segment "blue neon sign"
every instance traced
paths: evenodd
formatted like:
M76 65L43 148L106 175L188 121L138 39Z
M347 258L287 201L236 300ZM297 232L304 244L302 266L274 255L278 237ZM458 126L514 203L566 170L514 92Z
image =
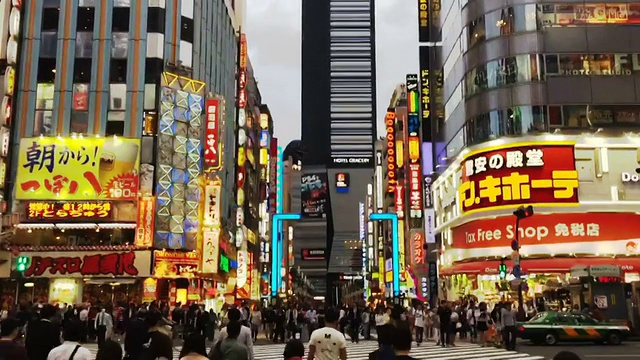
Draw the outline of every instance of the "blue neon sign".
M301 219L301 214L285 214L279 213L273 215L271 224L272 228L271 239L272 262L271 277L271 296L276 297L279 290L281 282L280 275L280 269L283 259L283 253L282 234L283 236L282 225L282 221L296 221Z
M394 295L396 296L400 295L400 269L399 254L398 223L398 218L397 214L389 213L374 213L370 215L370 221L391 221L392 225L392 261L393 287Z

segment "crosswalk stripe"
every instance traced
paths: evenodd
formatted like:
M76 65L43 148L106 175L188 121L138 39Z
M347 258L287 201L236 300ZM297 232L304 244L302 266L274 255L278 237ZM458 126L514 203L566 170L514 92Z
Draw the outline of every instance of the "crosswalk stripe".
M464 343L457 344L457 346L444 348L437 346L432 342L427 342L417 346L414 341L410 355L421 360L502 360L543 360L545 357L537 356L532 356L528 354L515 351L508 351L502 348L488 347L482 347L476 344ZM377 341L362 341L358 343L348 343L347 348L348 360L368 360L369 353L375 351L378 347ZM282 360L285 344L254 345L254 360ZM97 344L85 344L84 346L90 350L94 359L97 352ZM181 346L175 346L173 354L174 360L178 360ZM305 344L305 357L308 353L308 344ZM211 350L207 347L207 351Z

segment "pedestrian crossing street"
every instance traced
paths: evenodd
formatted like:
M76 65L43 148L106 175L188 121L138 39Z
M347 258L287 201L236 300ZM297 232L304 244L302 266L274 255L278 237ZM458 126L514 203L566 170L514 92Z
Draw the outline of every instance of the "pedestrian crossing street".
M543 360L545 357L531 355L514 351L508 351L502 348L486 347L480 347L479 345L467 343L460 343L454 347L444 348L437 346L433 342L424 343L418 348L414 342L410 355L417 359L426 360L430 359L445 360ZM377 341L363 341L357 344L348 342L347 346L348 360L367 360L369 353L376 350L378 346ZM284 344L269 344L267 345L258 345L254 346L254 360L283 360ZM84 344L92 352L94 360L97 352L97 344ZM173 360L179 360L179 355L180 347L175 347ZM308 352L308 345L305 345L306 349Z

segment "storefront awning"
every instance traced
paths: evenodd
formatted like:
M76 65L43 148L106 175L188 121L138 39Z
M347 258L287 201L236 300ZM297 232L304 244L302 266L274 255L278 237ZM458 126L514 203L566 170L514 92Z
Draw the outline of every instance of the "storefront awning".
M23 223L16 225L16 229L27 230L56 229L63 230L67 230L78 229L82 230L117 229L136 229L136 223L90 223L80 222L78 223Z
M640 257L595 258L556 258L534 259L522 258L520 264L524 273L569 273L571 268L577 265L589 266L590 265L615 265L620 266L623 273L632 272L640 272ZM488 260L486 261L477 261L458 263L448 267L442 268L438 274L442 275L464 274L471 275L493 275L498 274L498 266L501 260ZM513 262L510 259L505 261L510 270L513 266Z

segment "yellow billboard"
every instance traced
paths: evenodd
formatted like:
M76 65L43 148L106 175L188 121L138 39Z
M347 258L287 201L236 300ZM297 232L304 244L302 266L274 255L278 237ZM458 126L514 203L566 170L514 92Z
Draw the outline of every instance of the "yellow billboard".
M16 200L134 200L138 197L140 140L113 136L104 138L38 137L21 139L18 159L16 187Z

